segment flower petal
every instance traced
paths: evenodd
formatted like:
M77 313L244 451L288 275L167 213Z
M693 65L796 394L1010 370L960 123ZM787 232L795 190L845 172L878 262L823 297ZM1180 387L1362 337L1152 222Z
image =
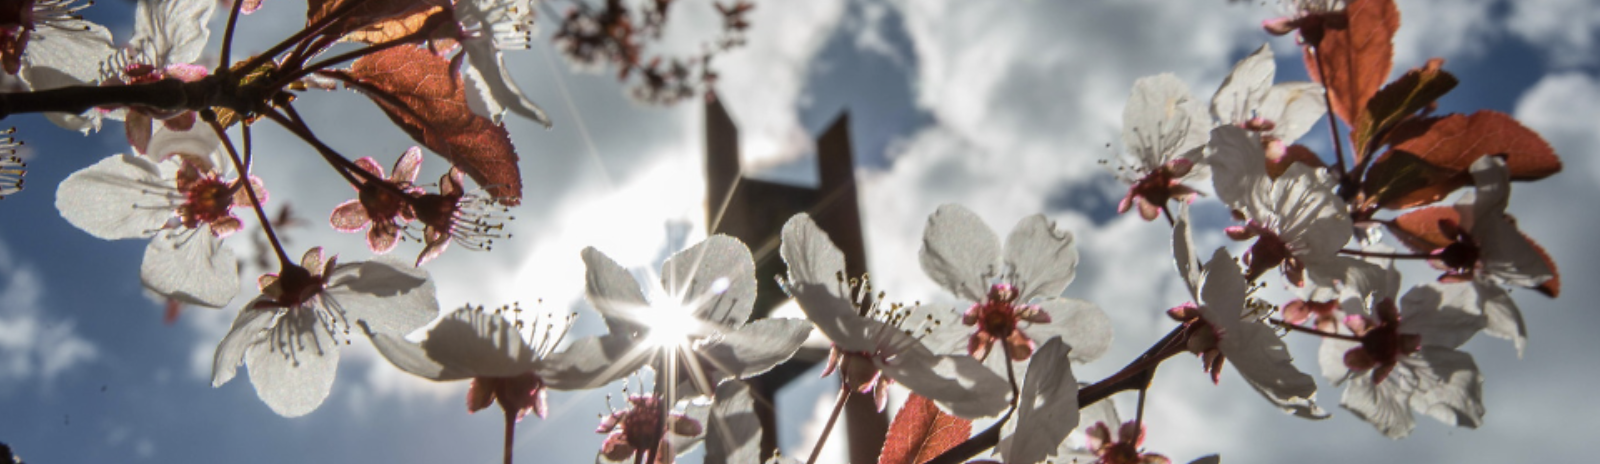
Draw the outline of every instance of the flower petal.
M1086 363L1094 361L1109 350L1113 336L1113 328L1108 316L1095 304L1081 300L1065 298L1043 300L1037 304L1052 320L1048 323L1033 323L1022 330L1035 340L1048 340L1053 337L1059 337L1071 347L1071 357L1073 362Z
M1212 153L1205 158L1205 163L1211 166L1213 174L1213 184L1219 199L1231 209L1237 210L1244 209L1258 185L1270 181L1267 177L1266 166L1266 155L1260 143L1249 135L1244 129L1234 126L1220 126L1213 129L1209 143Z
M1179 211L1175 218L1172 242L1175 264L1180 276L1188 288L1192 299L1198 300L1201 281L1201 269L1192 236L1192 229L1189 212L1188 203L1180 203Z
M237 259L231 248L206 230L185 230L181 231L165 231L152 238L145 250L140 276L145 287L159 294L189 304L219 308L226 305L238 292L240 282Z
M888 328L880 322L865 320L850 302L844 279L845 266L843 254L809 216L802 213L794 216L784 225L780 254L788 266L787 288L809 320L838 347L846 351L859 352L874 350L875 345L872 335Z
M143 63L161 67L173 64L193 63L200 58L209 36L208 24L217 2L206 0L167 0L158 2L140 2L136 11L134 32L128 46Z
M536 363L535 354L525 342L519 329L497 311L486 311L464 308L452 313L427 332L429 337L420 344L430 357L452 370L457 370L470 377L512 377L533 371Z
M312 412L322 403L331 391L339 358L339 344L313 311L306 308L292 308L282 314L267 336L257 338L246 356L249 376L259 398L276 413L285 417L297 417Z
M1186 84L1171 73L1137 79L1123 113L1123 127L1122 136L1124 148L1133 154L1145 168L1155 168L1206 143L1207 131L1210 125L1198 103L1190 94Z
M1040 463L1058 450L1069 434L1079 423L1078 384L1071 370L1070 347L1059 338L1051 338L1037 350L1029 364L1020 394L1016 420L1018 432L1012 435L1009 449L1002 453L1004 462L1026 464Z
M583 390L596 388L613 382L633 373L653 358L653 350L636 349L637 343L632 339L615 333L605 336L591 336L576 340L564 351L545 357L537 375L545 380L549 388L560 390Z
M1410 397L1410 405L1413 409L1448 424L1460 427L1475 428L1482 424L1482 418L1485 411L1482 401L1482 388L1483 378L1470 354L1455 350L1439 347L1425 347L1419 355L1428 368L1418 376L1423 378L1420 391Z
M1269 119L1274 122L1274 127L1268 134L1287 146L1293 143L1313 128L1316 123L1327 113L1322 85L1310 82L1290 82L1275 85L1270 89L1259 106L1261 116Z
M423 158L420 147L412 146L405 151L400 158L396 160L393 171L390 175L389 179L395 182L414 183L419 173Z
M647 329L629 317L632 312L649 306L637 282L631 274L603 253L590 246L582 251L582 256L586 266L586 297L591 306L601 314L613 334L628 335Z
M885 333L891 346L902 347L885 362L877 362L882 373L916 393L934 401L954 415L965 418L992 417L1005 409L1007 402L1004 392L1009 390L1009 383L974 358L961 355L935 355L920 343L899 331Z
M1316 382L1311 377L1294 366L1285 342L1278 335L1274 328L1258 322L1245 322L1231 328L1220 341L1219 346L1225 358L1254 389L1270 402L1284 411L1306 419L1324 419L1330 416L1315 403Z
M748 248L740 240L724 235L715 235L668 258L662 265L662 286L669 294L682 299L683 304L692 309L694 318L722 326L735 326L749 319L755 298L755 268Z
M1459 347L1488 325L1488 319L1485 315L1485 308L1476 283L1444 284L1429 282L1414 287L1401 298L1400 304L1403 309L1401 317L1401 332L1420 335L1424 345L1452 348ZM1502 296L1505 291L1499 290Z
M983 301L990 286L989 278L997 275L996 265L1000 256L1000 245L998 237L971 211L959 205L947 204L941 206L929 217L925 231L920 257L921 265L926 274L947 290L968 301Z
M1416 385L1415 375L1408 369L1402 368L1396 370L1381 383L1374 384L1369 376L1363 375L1351 377L1345 386L1345 390L1340 404L1358 417L1370 423L1387 437L1396 439L1406 437L1415 427L1414 417L1408 409L1405 398Z
M1210 109L1212 117L1221 124L1236 125L1243 123L1255 116L1272 85L1276 68L1270 44L1264 43L1261 47L1236 63L1232 71L1225 79L1212 98Z
M277 311L269 309L255 309L256 304L270 301L265 297L259 297L239 311L228 332L215 350L213 363L212 386L219 387L232 379L236 374L237 367L244 363L246 354L249 348L264 336L274 321Z
M780 363L791 358L811 332L811 323L802 319L774 318L756 320L730 332L723 333L721 339L697 350L709 359L713 366L706 366L742 379L763 373Z
M331 307L344 312L347 318L365 323L370 332L405 335L429 323L439 312L434 286L426 271L389 258L380 258L371 261L340 264L327 278L328 283L322 300Z
M742 381L729 381L716 388L715 401L708 417L705 437L706 453L705 464L730 464L755 463L759 461L760 453L761 424L754 411L754 401L750 394L750 388Z
M474 113L490 119L497 124L501 123L502 114L508 110L549 128L553 124L544 111L525 97L525 93L519 88L503 65L503 58L489 38L465 40L461 42L468 66L461 68L462 80L466 83L468 104Z
M1005 242L1005 260L1014 274L1013 281L1023 293L1018 297L1018 301L1027 302L1037 298L1051 298L1059 296L1074 279L1078 256L1073 235L1070 231L1058 229L1053 221L1048 220L1042 215L1034 215L1020 220Z
M334 229L340 232L355 232L367 227L371 222L365 208L358 200L352 199L338 205L330 216L330 223Z
M68 222L96 237L107 240L149 237L176 215L174 209L166 207L176 201L162 194L161 190L172 190L173 182L170 178L164 179L161 171L156 164L142 157L118 154L104 159L89 167L77 171L60 183L57 190L55 206Z

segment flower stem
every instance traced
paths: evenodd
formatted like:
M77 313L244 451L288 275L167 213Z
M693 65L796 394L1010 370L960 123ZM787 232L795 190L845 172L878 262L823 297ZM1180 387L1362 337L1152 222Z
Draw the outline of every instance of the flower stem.
M514 408L503 408L504 414L504 431L503 464L512 464L513 460L513 453L514 435L517 412Z
M1337 125L1337 115L1334 114L1331 102L1331 91L1326 78L1325 65L1321 51L1317 46L1310 46L1312 53L1316 56L1317 64L1318 80L1324 88L1324 102L1328 112L1327 118L1330 131L1331 140L1334 145L1337 171L1342 183L1347 171L1342 142L1340 140ZM1357 156L1353 152L1352 157Z
M227 72L229 68L231 52L235 31L244 0L234 0L226 26L224 30L224 35L221 47L219 65L219 73Z
M277 88L302 77L344 62L356 59L392 48L400 45L414 42L421 38L425 38L444 21L444 16L441 12L429 16L423 25L416 31L395 39L337 55L306 66L277 80L272 87Z
M805 464L815 464L833 428L842 412L844 406L851 392L848 386L841 382L840 389L836 402L812 451ZM881 386L875 386L875 388L881 388ZM844 362L850 362L849 359Z
M241 158L221 124L212 118L204 118L219 137L234 164L239 174L238 180L249 197L262 228L266 234L279 260L281 268L291 266L293 262L283 248L269 219L265 214L262 203L253 188L253 184L248 166ZM243 129L246 151L250 150L250 134L248 126Z
M1375 252L1362 250L1346 249L1342 249L1338 252L1355 256L1377 258L1400 259L1428 259L1433 257L1427 254L1407 254L1397 253Z

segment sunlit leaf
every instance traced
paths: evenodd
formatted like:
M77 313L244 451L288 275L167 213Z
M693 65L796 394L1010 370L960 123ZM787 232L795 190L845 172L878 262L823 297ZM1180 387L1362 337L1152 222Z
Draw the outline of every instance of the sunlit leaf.
M1365 104L1366 109L1352 137L1358 161L1367 154L1363 152L1373 137L1398 123L1405 117L1416 113L1431 104L1456 86L1458 82L1454 76L1442 70L1443 59L1433 58L1423 67L1413 69L1382 88Z
M1392 0L1352 0L1347 5L1345 14L1347 19L1340 24L1330 25L1316 47L1305 47L1304 57L1310 77L1328 85L1333 112L1351 127L1356 127L1355 122L1360 121L1367 103L1384 85L1392 68L1394 35L1400 25L1400 17L1398 9Z
M505 127L473 113L467 104L463 88L450 72L449 61L420 47L402 45L364 57L354 62L348 72L395 123L416 140L448 160L507 206L520 204L522 186L517 156Z
M1466 172L1435 166L1410 153L1402 151L1391 151L1379 157L1363 180L1361 190L1367 198L1366 205L1394 209L1401 209L1424 205L1439 201L1457 189L1472 183L1472 177Z
M1408 121L1396 127L1390 140L1394 141L1393 150L1410 153L1435 166L1459 172L1468 172L1473 162L1483 155L1504 155L1512 180L1537 180L1559 172L1563 165L1551 147L1539 134L1524 126L1508 115L1496 111L1484 110L1469 115L1453 114L1436 118Z
M1434 206L1410 211L1387 223L1389 230L1404 244L1413 251L1425 253L1448 245L1454 242L1454 238L1446 235L1440 228L1440 221L1444 220L1460 224L1460 214L1456 208L1449 206Z
M410 14L376 22L357 30L352 31L345 35L345 40L374 44L396 40L418 31L424 27L433 15L445 14L443 8L436 6L432 6Z
M946 414L939 410L933 401L913 393L899 411L890 427L878 464L921 464L966 440L971 434L971 421Z

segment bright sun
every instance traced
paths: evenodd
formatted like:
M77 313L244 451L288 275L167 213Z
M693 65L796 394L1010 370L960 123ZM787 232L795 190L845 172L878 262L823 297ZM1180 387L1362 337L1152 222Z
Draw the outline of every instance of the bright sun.
M650 329L644 340L645 345L664 348L684 346L701 333L701 322L695 318L690 308L682 305L668 304L657 304L640 311L641 315L640 320Z

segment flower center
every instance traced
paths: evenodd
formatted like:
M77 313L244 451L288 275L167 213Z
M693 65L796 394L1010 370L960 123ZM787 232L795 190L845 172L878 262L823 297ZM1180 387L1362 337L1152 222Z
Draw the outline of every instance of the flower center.
M224 182L214 175L204 174L180 187L185 200L179 211L184 227L195 228L201 224L209 224L224 218L231 218L230 210L235 192L230 183Z
M632 406L625 416L622 421L622 431L625 440L634 450L644 450L655 449L661 438L661 429L662 421L660 400L652 396L636 396L629 399Z

